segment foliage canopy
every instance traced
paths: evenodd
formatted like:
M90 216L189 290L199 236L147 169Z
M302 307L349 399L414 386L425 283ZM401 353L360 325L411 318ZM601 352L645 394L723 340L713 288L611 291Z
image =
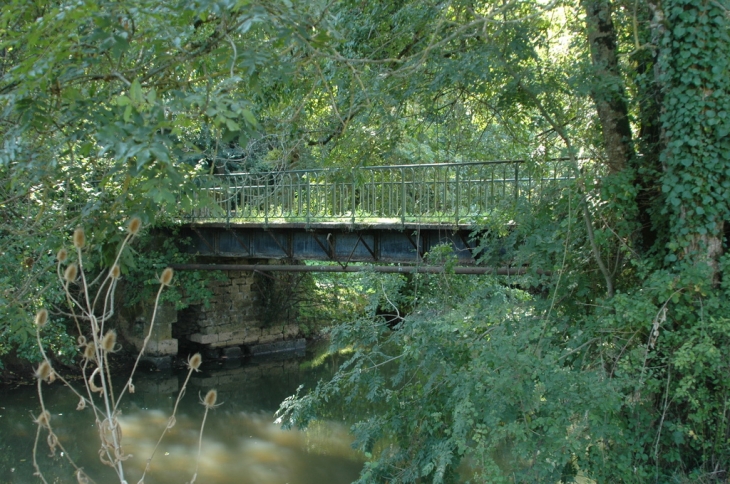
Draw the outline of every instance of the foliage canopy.
M79 220L98 228L89 236L101 243L93 263L103 265L122 240L115 221L133 212L152 224L168 223L192 201L185 195L201 172L526 158L536 166L549 157L566 156L574 162L576 183L545 205L487 217L480 227L483 263L529 265L529 273L516 279L431 277L408 282L373 280L371 312L332 330L333 347L353 346L355 355L332 381L284 403L282 419L295 426L325 414L328 398L370 402L376 412L354 426L358 445L373 457L362 473L362 482L446 482L458 479L458 473L511 482L568 481L577 471L600 482L667 482L677 478L725 480L730 462L727 256L723 255L730 198L729 13L727 1L665 0L555 2L389 1L177 1L13 2L0 13L0 175L0 304L0 355L20 349L36 306L56 303L60 295L46 289L55 251ZM402 304L409 309L393 331L379 318L377 307ZM47 344L58 354L66 331L60 326Z

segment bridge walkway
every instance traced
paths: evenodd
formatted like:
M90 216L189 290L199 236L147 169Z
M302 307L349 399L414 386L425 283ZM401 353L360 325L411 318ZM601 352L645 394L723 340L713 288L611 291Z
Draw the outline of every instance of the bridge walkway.
M182 236L192 241L189 250L203 257L231 258L337 262L343 267L355 262L375 264L423 264L425 254L442 244L450 244L460 266L473 265L477 256L473 232L483 217L504 217L529 208L564 187L572 175L566 159L558 159L540 163L509 161L363 167L355 169L320 169L214 175L199 179L197 192L188 195L190 209L182 214Z

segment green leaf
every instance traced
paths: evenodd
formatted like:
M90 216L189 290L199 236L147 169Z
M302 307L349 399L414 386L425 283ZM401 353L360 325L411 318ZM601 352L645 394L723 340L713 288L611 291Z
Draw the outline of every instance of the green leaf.
M115 101L118 106L126 106L130 104L131 100L125 95L120 95L116 97Z
M246 121L251 125L255 127L258 127L258 123L254 115L250 110L246 109L241 109L241 113Z
M136 104L143 103L144 99L141 85L138 79L135 79L131 84L129 88L129 96L132 102Z

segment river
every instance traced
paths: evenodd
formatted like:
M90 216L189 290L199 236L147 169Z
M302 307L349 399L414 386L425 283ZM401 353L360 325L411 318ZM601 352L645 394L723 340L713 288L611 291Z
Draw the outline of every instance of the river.
M324 357L309 351L305 356L290 355L229 362L204 362L201 372L193 375L177 413L177 423L166 435L153 460L144 484L188 483L194 474L198 450L198 438L204 409L199 400L211 388L217 389L219 406L208 414L203 435L197 483L216 484L327 484L349 483L356 479L365 459L350 447L349 425L341 420L318 421L305 431L283 431L274 422L274 413L283 399L294 393L300 384L311 389L319 379L328 378L337 366L336 356ZM121 419L125 452L134 456L124 463L128 484L136 484L171 412L185 376L185 370L162 372L149 370L139 373L135 380L136 392L124 398ZM22 483L41 482L33 475L32 452L36 431L31 414L36 415L40 412L35 386L2 391L0 399L0 483ZM98 457L99 437L90 410L76 411L78 399L58 381L51 385L44 384L44 399L52 418L52 425L66 451L89 476L98 484L118 482L111 468L101 465ZM49 457L44 433L37 460L48 483L76 482L72 467L59 450L54 457Z

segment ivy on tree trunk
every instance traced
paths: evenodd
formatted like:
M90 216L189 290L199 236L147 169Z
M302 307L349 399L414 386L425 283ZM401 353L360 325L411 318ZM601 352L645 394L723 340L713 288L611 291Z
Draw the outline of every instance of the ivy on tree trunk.
M663 106L661 121L664 148L660 156L664 171L662 189L666 197L664 211L669 217L671 233L669 263L682 258L693 264L705 263L710 267L713 280L717 279L722 248L723 231L730 207L730 99L728 92L730 85L730 37L727 27L726 11L719 3L694 0L673 0L655 7L655 13L664 20L655 24L660 34L659 80L663 93Z

